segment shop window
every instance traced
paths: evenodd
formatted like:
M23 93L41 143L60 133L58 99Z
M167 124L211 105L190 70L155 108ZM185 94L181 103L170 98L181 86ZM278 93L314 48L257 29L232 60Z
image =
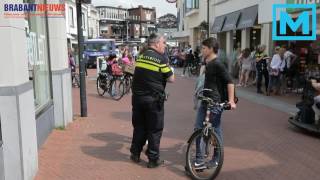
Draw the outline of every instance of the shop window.
M47 24L47 18L40 16L36 16L30 15L25 18L26 22L26 28L27 46L29 74L30 78L29 79L33 81L34 95L34 101L37 114L43 110L52 100L51 83L50 69L49 62L48 47ZM23 3L34 3L45 4L46 0L28 0Z
M70 27L74 27L74 12L72 7L69 7L69 16L68 20L69 18L69 23Z

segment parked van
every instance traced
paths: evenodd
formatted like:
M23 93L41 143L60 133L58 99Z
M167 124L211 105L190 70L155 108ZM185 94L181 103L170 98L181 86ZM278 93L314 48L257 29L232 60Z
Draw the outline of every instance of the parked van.
M87 67L96 67L97 57L102 56L106 57L113 53L115 53L115 40L113 39L90 39L84 42L84 56L87 63Z

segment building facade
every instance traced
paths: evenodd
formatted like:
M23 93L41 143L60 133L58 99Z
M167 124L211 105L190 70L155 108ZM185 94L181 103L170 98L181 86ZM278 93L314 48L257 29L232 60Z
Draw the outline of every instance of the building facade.
M147 8L140 5L136 8L132 8L128 9L129 17L137 17L139 18L134 20L131 18L131 23L129 20L130 32L129 30L131 38L137 39L135 38L138 37L142 40L147 38L152 32L156 32L156 11L155 7L151 8Z
M146 8L140 5L136 8L126 9L121 7L99 6L96 7L98 10L100 18L99 24L100 28L100 35L105 38L109 38L116 39L117 42L122 42L126 41L133 42L140 42L144 39L149 36L149 34L156 31L155 25L156 21L156 8Z
M178 32L174 34L174 36L180 44L181 47L186 47L191 44L192 49L195 49L201 45L201 41L205 39L207 35L207 28L204 27L203 24L207 24L207 1L195 0L178 0L177 3L177 8Z
M0 15L0 38L3 40L0 46L2 53L1 63L6 66L0 66L0 125L1 131L0 146L0 180L33 180L38 169L38 149L43 144L54 127L64 127L73 120L72 113L71 76L68 66L67 55L67 41L65 23L65 18L48 18L37 16L26 16L26 18L5 18ZM12 1L5 0L0 2L1 6ZM52 0L50 3L60 4L60 0ZM46 0L38 0L37 3L41 4L45 4ZM16 0L15 3L24 3L24 0Z
M88 10L88 39L97 38L99 37L99 13L97 9L92 5L89 5Z
M126 36L125 26L125 22L128 16L128 14L127 10L121 7L100 6L96 7L99 13L99 18L100 36L104 37L105 38L111 38L119 40L123 40Z
M290 42L278 42L272 40L272 8L273 4L304 4L308 1L300 0L276 0L272 1L264 0L259 1L249 0L240 1L238 0L211 0L210 12L212 19L210 26L211 28L210 32L215 36L217 36L223 49L225 49L227 54L232 54L233 51L238 48L244 49L245 48L249 48L253 50L258 44L263 44L267 46L266 52L270 55L272 54L275 45L292 43ZM290 15L294 18L298 17L299 11L293 11ZM319 18L319 6L318 4L317 15ZM319 35L319 24L318 22L317 32ZM300 40L297 44L301 44Z
M66 25L65 23L67 34L67 44L68 48L72 50L74 54L77 64L78 62L78 43L77 22L76 1L77 0L66 0L65 3L65 11ZM88 34L89 30L88 21L89 8L87 4L82 4L82 24L83 34L84 40L88 39Z

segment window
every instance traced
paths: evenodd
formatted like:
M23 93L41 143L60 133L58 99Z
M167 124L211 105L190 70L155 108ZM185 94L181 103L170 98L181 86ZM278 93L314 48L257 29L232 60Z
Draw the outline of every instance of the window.
M74 15L73 8L71 7L69 7L69 19L68 17L69 21L69 25L70 27L74 27Z
M31 77L29 78L33 81L34 95L34 100L36 112L38 114L51 102L52 98L51 83L51 79L49 62L48 47L47 24L47 19L39 16L27 16L25 20L26 20L26 26L28 27L26 32L27 42L28 64L30 72ZM37 0L36 2L40 4L45 4L46 0ZM31 3L35 3L35 0L27 2Z
M111 46L112 48L111 42L97 42L95 43L88 43L85 45L85 49L86 51L95 52L103 52L108 51Z
M82 29L85 30L86 30L86 18L84 13L82 13Z
M101 33L104 34L108 34L108 30L101 30Z
M185 0L185 5L186 13L194 9L199 9L199 0Z

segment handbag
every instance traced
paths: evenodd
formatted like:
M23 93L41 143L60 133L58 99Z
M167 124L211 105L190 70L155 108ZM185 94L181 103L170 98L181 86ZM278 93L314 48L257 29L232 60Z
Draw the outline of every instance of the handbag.
M271 76L278 76L279 74L279 69L275 69L271 68L270 73Z

